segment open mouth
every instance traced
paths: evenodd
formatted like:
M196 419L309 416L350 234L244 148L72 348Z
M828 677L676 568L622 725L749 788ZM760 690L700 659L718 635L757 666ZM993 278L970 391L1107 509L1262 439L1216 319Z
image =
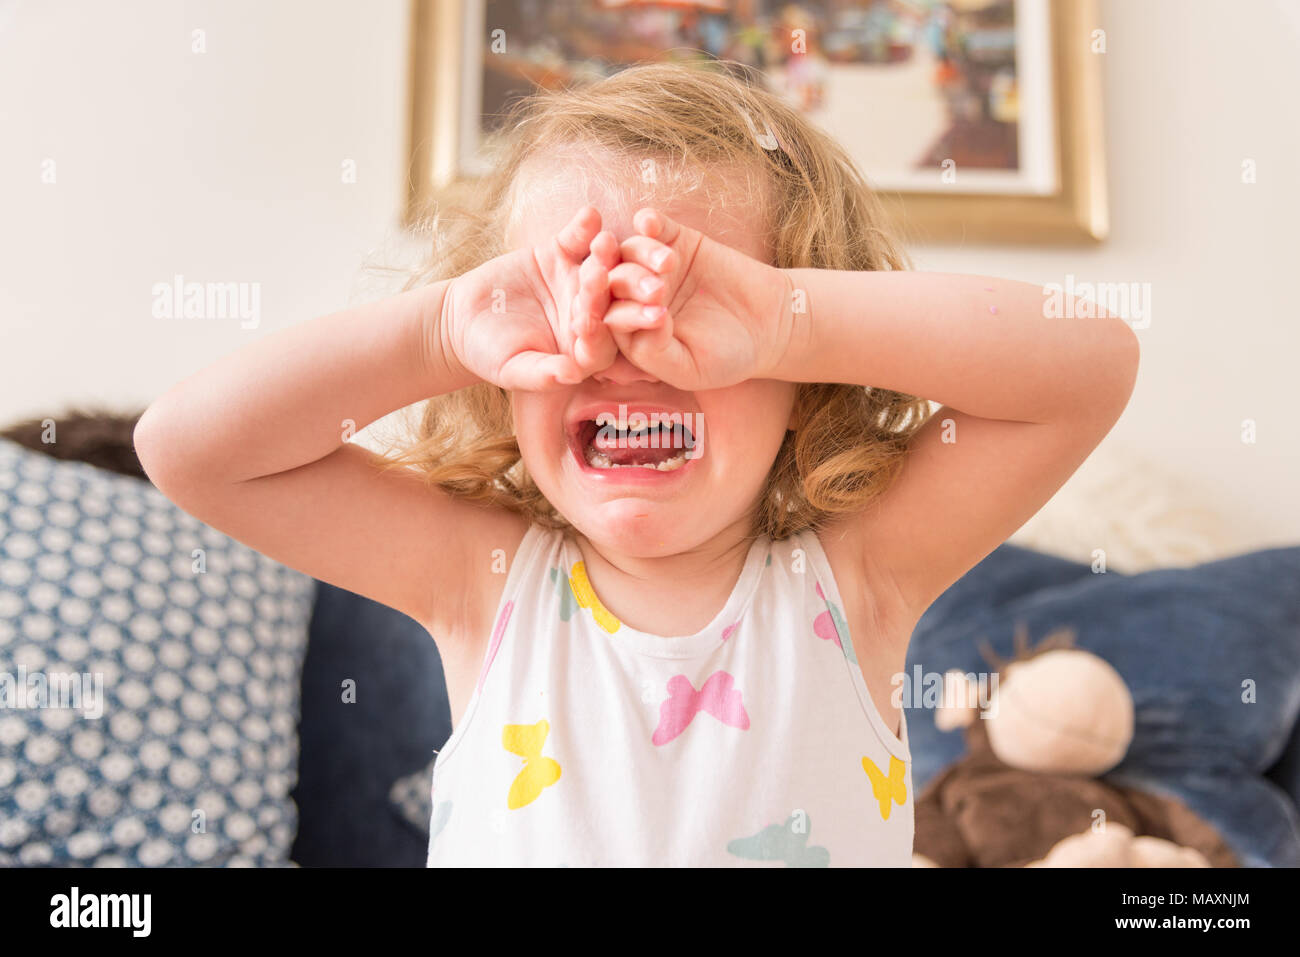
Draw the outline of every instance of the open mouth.
M570 427L570 439L575 455L590 468L598 471L627 470L670 472L679 470L698 454L695 436L682 414L677 413L670 416L636 415L619 421L612 415L602 415L596 418L578 420Z

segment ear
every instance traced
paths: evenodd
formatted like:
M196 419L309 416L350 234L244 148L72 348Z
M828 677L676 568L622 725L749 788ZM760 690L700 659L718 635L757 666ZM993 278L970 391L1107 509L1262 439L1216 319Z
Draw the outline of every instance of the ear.
M966 674L957 670L949 670L943 677L943 692L940 704L935 713L935 726L942 731L949 731L969 726L975 719L979 711L978 685Z

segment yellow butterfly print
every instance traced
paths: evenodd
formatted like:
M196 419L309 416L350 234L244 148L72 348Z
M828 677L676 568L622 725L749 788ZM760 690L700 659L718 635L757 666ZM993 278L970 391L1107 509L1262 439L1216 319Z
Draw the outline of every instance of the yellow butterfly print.
M891 800L902 806L906 800L906 763L891 754L889 765L889 773L887 777L869 757L862 757L862 765L871 782L874 797L879 800L882 819L888 821L892 809Z
M584 562L580 561L573 565L570 577L571 588L578 603L581 607L590 609L594 620L598 625L611 634L618 630L621 624L617 618L607 610L596 595L586 574Z
M525 806L538 798L544 789L556 783L561 775L561 767L555 760L541 755L549 730L549 722L543 719L532 725L508 724L503 726L502 745L508 751L525 759L524 767L515 778L510 788L507 801L509 809L517 809Z

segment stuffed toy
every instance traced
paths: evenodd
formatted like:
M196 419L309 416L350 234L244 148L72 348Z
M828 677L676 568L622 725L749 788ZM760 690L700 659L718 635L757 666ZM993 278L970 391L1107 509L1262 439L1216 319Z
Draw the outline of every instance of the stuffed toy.
M135 454L133 446L133 430L143 411L122 415L107 411L88 411L72 410L56 416L32 418L0 430L0 438L8 439L24 447L61 460L83 462L119 474L147 480L146 475Z
M1024 630L1016 633L1016 655L1007 661L983 649L999 681L978 700L972 677L951 671L945 678L945 696L935 722L944 731L964 726L968 754L934 778L918 797L915 812L914 865L929 867L1235 867L1239 862L1213 826L1175 799L1113 784L1098 777L1121 763L1133 738L1134 706L1128 687L1116 670L1098 656L1074 647L1073 633L1060 630L1030 650Z

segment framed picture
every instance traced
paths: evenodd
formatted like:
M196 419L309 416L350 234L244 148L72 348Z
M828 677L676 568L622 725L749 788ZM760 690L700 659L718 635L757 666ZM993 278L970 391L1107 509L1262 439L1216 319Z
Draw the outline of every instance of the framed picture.
M1092 0L644 0L414 0L411 59L411 185L406 219L411 223L427 208L435 191L484 171L484 156L508 103L534 89L592 82L640 61L671 60L712 69L736 61L841 142L880 194L908 242L1088 243L1104 239L1108 229L1099 71L1105 46Z

